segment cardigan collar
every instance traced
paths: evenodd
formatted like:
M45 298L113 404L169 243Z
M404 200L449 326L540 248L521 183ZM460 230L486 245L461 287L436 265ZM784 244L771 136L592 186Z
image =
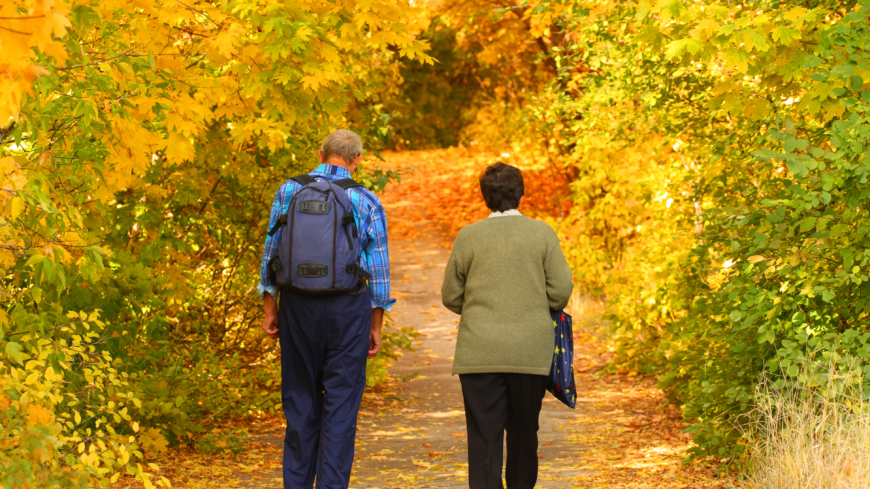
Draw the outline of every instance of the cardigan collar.
M498 211L491 212L488 218L498 217L513 216L522 216L522 214L516 209L512 209L502 212L496 212Z

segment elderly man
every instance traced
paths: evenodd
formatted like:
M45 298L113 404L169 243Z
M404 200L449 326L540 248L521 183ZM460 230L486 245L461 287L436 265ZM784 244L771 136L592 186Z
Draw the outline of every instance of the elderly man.
M262 262L258 291L264 300L265 318L263 328L268 335L280 340L282 367L282 403L287 425L285 436L283 464L284 488L312 488L316 476L318 487L336 489L348 487L353 459L357 416L365 384L366 358L374 358L380 349L383 315L396 301L390 297L390 280L385 211L376 196L350 179L359 165L363 149L359 135L347 130L338 130L327 136L318 152L321 164L310 174L292 178L281 185L274 198ZM297 262L291 258L294 253L324 253L324 246L310 246L327 233L310 227L327 227L337 226L329 231L332 261L320 260L321 265ZM336 272L340 280L351 280L358 285L349 290L336 288ZM336 265L335 253L355 256L356 261ZM349 213L315 221L320 215L346 208ZM309 291L331 276L331 289ZM282 233L291 233L283 241Z

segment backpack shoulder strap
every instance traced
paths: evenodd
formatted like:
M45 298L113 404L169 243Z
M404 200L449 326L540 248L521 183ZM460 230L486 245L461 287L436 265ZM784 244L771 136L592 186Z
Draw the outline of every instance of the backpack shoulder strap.
M290 178L303 186L316 182L315 178L308 174L298 175Z
M351 178L345 178L347 179L342 179L332 182L335 185L345 190L356 187L363 187L363 185L357 182Z
M278 219L273 227L268 233L269 236L273 236L280 228L282 226L287 223L287 214L284 214Z

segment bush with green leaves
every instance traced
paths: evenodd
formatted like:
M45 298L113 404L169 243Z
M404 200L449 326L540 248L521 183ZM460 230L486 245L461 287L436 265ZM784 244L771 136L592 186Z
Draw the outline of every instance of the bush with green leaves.
M745 439L738 428L740 415L754 408L756 388L765 371L787 372L783 383L807 381L799 372L814 371L814 365L857 361L870 373L868 338L870 199L868 141L870 133L870 5L866 2L709 1L603 2L522 1L516 8L489 11L491 31L472 23L464 34L527 31L526 43L543 46L537 62L554 70L552 82L541 88L529 77L522 98L506 110L496 133L536 135L535 150L547 156L554 178L566 178L574 203L558 225L567 254L584 289L605 301L611 344L618 355L613 365L657 374L672 400L680 405L697 442L693 455L725 460L741 456Z

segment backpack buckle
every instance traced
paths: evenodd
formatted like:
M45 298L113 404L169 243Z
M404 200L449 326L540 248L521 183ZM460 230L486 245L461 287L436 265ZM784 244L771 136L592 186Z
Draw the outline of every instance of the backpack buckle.
M297 266L297 275L303 278L320 278L328 276L328 269L327 265L312 263L304 263Z
M310 200L306 201L302 201L299 205L299 211L306 214L317 215L328 215L330 212L330 203L328 202L317 200Z

